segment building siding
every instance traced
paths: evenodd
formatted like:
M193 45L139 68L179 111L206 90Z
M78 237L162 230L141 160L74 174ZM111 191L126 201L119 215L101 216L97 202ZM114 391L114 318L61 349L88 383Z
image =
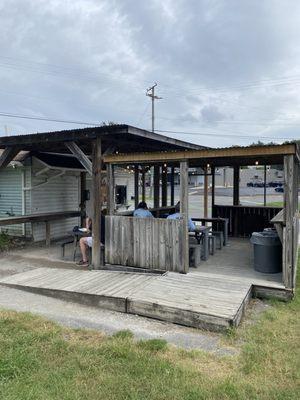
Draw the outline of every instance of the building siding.
M42 168L35 159L32 166L31 183L32 187L31 192L31 213L33 214L37 213L67 211L79 210L80 196L80 173L74 172L66 172L65 175L51 179L49 182L39 187L38 185L45 183L46 179L52 177L61 171L57 171L37 176L36 177L36 172ZM51 239L67 236L68 232L72 230L75 225L79 225L79 218L71 218L51 222ZM32 227L33 231L33 237L34 241L45 240L45 223L34 223Z
M17 216L22 214L22 178L23 168L16 168L8 167L0 171L0 218L9 217L8 213L12 213ZM18 236L23 235L23 227L20 223L19 225L15 225L0 227L0 232L5 232L9 234Z

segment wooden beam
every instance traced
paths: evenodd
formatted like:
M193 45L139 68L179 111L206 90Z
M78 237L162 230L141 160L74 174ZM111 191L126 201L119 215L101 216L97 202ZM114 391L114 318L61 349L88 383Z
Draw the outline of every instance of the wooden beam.
M212 183L211 194L211 203L212 209L215 204L215 168L213 165L211 168Z
M134 193L135 209L137 209L139 202L139 169L138 165L135 165L134 170Z
M233 177L233 205L239 205L239 191L240 173L240 167L238 166L234 166Z
M174 183L175 169L173 166L171 169L170 186L170 204L173 205L174 205L175 198L174 193L175 195L174 190Z
M142 167L141 179L142 189L142 201L144 201L145 203L146 197L146 188L145 173L145 169L146 168Z
M122 154L106 156L103 162L112 162L118 164L134 162L144 163L155 162L160 162L179 161L185 159L189 160L202 158L207 159L217 158L248 157L265 157L270 156L296 154L296 148L295 144L288 144L284 145L260 146L239 147L235 148L213 149L193 150L177 151L159 152L137 153Z
M188 160L184 160L180 162L180 211L183 222L182 243L182 258L183 270L186 274L189 270L189 253L188 230Z
M154 177L153 181L154 189L154 208L158 208L160 205L160 198L159 200L160 194L160 167L159 165L155 165L154 168Z
M162 167L162 191L161 202L161 206L163 207L167 206L167 187L168 189L167 182L167 172L168 170L166 165L165 163Z
M45 230L46 246L49 247L50 247L51 241L51 234L50 221L46 221L45 224Z
M86 174L85 172L81 172L80 175L80 201L81 219L81 226L84 226L84 220L86 217Z
M101 142L101 138L96 138L93 143L92 156L92 176L93 198L93 219L92 217L93 230L92 237L93 235L92 252L92 262L94 269L99 269L101 266L101 211L102 207L101 200L102 202L101 189L101 167L102 163Z
M80 211L76 210L78 211L72 211L54 212L38 214L29 214L21 216L17 216L10 217L0 218L0 226L4 226L11 225L27 223L52 221L65 219L70 218L78 217L81 215Z
M113 215L115 211L115 191L114 172L114 166L111 164L107 164L107 211L108 215Z
M6 147L0 157L0 170L6 167L14 158L18 153L19 151L19 147L13 146L11 147Z
M65 145L78 160L83 166L90 175L92 175L92 163L88 157L85 154L79 147L75 142L64 142Z
M298 220L297 216L298 208L298 164L295 157L291 155L284 156L284 212L283 219L285 223L284 235L283 236L284 240L283 249L284 249L283 256L283 281L286 287L293 290L295 285L295 278L297 266L298 233Z
M266 187L267 181L266 183L267 179L267 167L268 166L264 165L264 205L265 207L267 203L266 198Z
M204 218L207 218L208 216L208 180L207 167L205 167L204 180L204 194L203 192L204 200Z

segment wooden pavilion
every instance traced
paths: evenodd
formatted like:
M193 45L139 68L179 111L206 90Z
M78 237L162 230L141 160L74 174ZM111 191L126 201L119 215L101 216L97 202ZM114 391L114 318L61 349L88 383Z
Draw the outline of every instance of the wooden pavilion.
M92 260L94 269L103 269L100 244L101 172L105 163L107 178L107 202L105 260L107 264L118 264L118 271L82 271L40 268L0 280L1 284L123 312L141 315L190 326L218 330L238 325L251 296L275 296L289 300L294 294L297 267L298 229L299 148L295 143L281 145L240 147L209 149L125 125L110 126L7 137L0 138L0 149L4 149L0 159L0 168L4 168L20 150L59 153L69 152L74 155L92 177L93 191L93 237ZM188 215L188 168L201 168L204 172L204 217L208 215L208 175L212 181L212 218L228 220L230 244L196 268L190 269L189 260ZM283 164L284 174L284 207L271 207L266 204L266 191L264 198L264 206L245 206L240 204L239 176L241 167L256 164L262 166ZM151 167L153 172L154 207L151 212L158 218L144 219L132 218L129 212L121 215L116 212L115 201L114 168L125 165L134 170L135 184L135 205L145 198L145 170ZM282 274L276 274L276 278L253 272L250 255L249 234L269 226L275 226L282 241ZM215 200L215 169L223 166L232 167L234 171L233 205L219 205ZM45 222L49 243L50 239L50 221L80 214L72 209L65 213L54 213L26 215L0 219L0 224L4 225L35 221ZM160 218L175 208L174 179L175 169L180 169L180 201L182 218L178 221ZM137 273L138 270L149 271L150 275ZM84 193L84 176L82 176L82 197ZM123 272L132 266L131 274Z
M299 154L299 148L296 143L289 144L225 148L215 149L202 149L183 151L177 151L108 155L104 157L110 176L110 182L113 182L113 170L114 165L134 165L137 172L142 171L144 165L154 165L154 181L155 205L167 206L166 199L166 175L167 168L171 168L171 177L175 167L180 167L180 198L182 221L172 221L160 220L160 227L158 222L148 221L134 222L135 226L131 227L128 218L118 216L110 217L108 227L107 259L126 265L131 254L134 254L129 261L133 266L137 263L143 267L158 265L162 269L186 273L189 271L189 255L187 221L188 215L188 167L201 167L205 173L204 186L204 215L207 214L208 200L208 175L212 176L212 217L228 218L229 222L229 234L233 237L249 237L253 231L259 231L271 226L275 226L281 239L283 252L282 260L283 270L282 278L284 286L288 291L294 291L297 265L298 235L298 222ZM241 167L257 164L264 167L271 165L283 165L284 173L284 203L283 207L266 206L266 184L264 190L264 206L248 206L240 205L239 183ZM215 204L215 187L214 183L215 169L224 166L232 166L234 171L233 194L233 205L221 205ZM113 183L110 185L109 208L109 213L114 214ZM164 236L165 253L163 259L158 254L162 236ZM160 204L159 195L159 171L161 171L162 191ZM171 179L171 207L174 203L173 187ZM143 237L139 242L140 249L136 250L137 237ZM136 189L136 201L138 201L138 190ZM173 247L172 255L167 251ZM130 238L129 242L123 238ZM129 243L134 243L130 248Z
M101 192L101 172L103 168L103 158L110 154L133 152L160 151L199 149L200 146L171 138L127 125L111 125L106 126L51 132L0 137L0 149L4 149L0 157L0 169L5 168L14 158L21 151L44 153L64 154L69 152L75 156L92 177L93 199L93 232L94 238L92 251L94 268L100 268L100 217L102 197ZM79 216L80 212L73 210L61 213L50 213L15 216L0 220L1 226L37 222L45 222L46 232L46 243L50 245L50 225L52 221ZM81 204L84 208L85 174L82 174L81 190L82 194ZM110 191L110 181L107 187Z

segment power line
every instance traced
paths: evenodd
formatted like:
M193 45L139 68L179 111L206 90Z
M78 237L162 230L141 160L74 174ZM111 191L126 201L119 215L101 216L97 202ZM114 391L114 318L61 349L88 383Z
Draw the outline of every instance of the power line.
M237 138L256 139L261 140L259 139L280 140L288 140L292 141L297 139L294 138L280 137L260 136L262 135L257 136L253 135L244 135L224 134L213 133L193 132L182 131L162 130L155 130L155 132L166 133L179 134L194 135L201 136L220 137Z
M166 133L178 134L185 135L192 135L212 137L221 137L247 139L257 139L278 140L297 140L296 138L280 137L263 136L247 135L223 134L219 133L195 132L182 131L164 130L155 130L155 132ZM101 126L104 124L100 123L83 121L65 120L57 118L43 117L39 117L26 115L22 115L3 112L0 112L0 116L3 116L11 118L19 118L24 119L37 120L51 122L63 123L80 125L97 126Z
M13 114L11 113L0 112L0 116L3 116L11 118L16 118L34 120L63 123L72 124L83 125L98 126L102 126L102 123L90 122L77 121L58 119L59 118L42 117L38 117L26 115Z

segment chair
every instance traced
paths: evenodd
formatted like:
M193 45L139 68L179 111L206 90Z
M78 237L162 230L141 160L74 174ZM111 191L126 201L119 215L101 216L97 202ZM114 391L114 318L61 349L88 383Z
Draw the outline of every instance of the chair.
M189 266L191 267L195 267L195 268L199 266L201 262L201 246L198 244L189 244Z
M211 255L215 255L214 254L216 250L216 236L212 235L214 234L209 234L209 251Z
M224 242L224 236L223 231L213 231L210 233L218 239L218 245L219 243L218 249L222 249Z
M60 246L61 246L61 256L63 260L65 256L65 246L68 244L74 243L74 237L72 236L69 237L64 239L57 242L55 243ZM74 261L75 259L75 252L73 255Z

